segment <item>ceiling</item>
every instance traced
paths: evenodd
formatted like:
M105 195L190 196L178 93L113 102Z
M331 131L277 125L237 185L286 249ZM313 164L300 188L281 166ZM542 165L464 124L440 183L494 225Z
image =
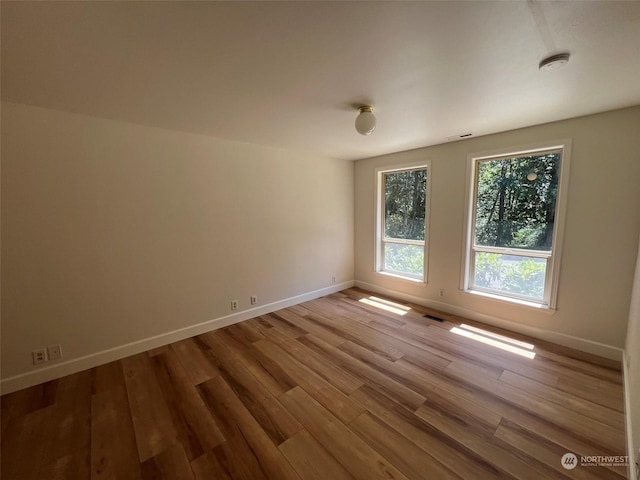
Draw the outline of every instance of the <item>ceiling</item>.
M303 2L1 2L2 39L2 100L281 148L310 151L333 158L356 159L446 142L445 138L470 132L478 136L602 111L640 104L640 1L583 1ZM355 105L373 103L379 127L367 138L354 130ZM569 51L572 57L565 69L538 71L538 62L548 54Z

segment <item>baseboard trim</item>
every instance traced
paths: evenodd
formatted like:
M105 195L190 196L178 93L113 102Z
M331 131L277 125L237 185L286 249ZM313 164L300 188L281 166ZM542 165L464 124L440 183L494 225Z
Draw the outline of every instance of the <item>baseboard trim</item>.
M628 366L626 351L623 351L623 380L625 415L625 427L627 447L627 454L629 459L628 474L628 479L634 479L638 478L638 472L637 471L635 450L633 442L631 411L631 403Z
M0 380L0 390L2 395L32 386L133 355L207 332L237 323L257 316L265 314L349 288L355 286L355 281L351 280L346 282L298 295L264 305L158 335L69 360L32 371L10 377Z
M428 307L443 311L443 312L464 317L498 327L575 349L595 355L622 362L623 350L620 348L561 333L520 324L509 320L476 312L462 307L451 305L447 303L418 297L369 283L356 280L354 286L367 290L387 295Z

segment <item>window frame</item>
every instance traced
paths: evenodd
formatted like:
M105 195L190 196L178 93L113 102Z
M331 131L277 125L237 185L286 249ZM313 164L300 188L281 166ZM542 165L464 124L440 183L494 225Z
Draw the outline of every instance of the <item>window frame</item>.
M376 180L375 179L376 191L375 200L376 204L375 215L375 226L376 230L374 250L374 269L375 273L416 283L427 284L428 274L429 239L430 233L429 223L430 219L431 191L431 160L423 161L389 167L380 167L375 170ZM426 169L425 221L425 236L424 241L419 240L397 239L384 237L385 221L385 183L383 179L386 174L407 172ZM384 269L384 247L386 243L412 245L422 246L424 253L423 276Z
M466 293L478 294L484 297L532 307L555 311L557 305L558 287L565 225L571 151L571 139L564 139L548 142L542 142L531 145L475 153L468 155L465 221L461 281L461 290ZM554 222L553 239L550 251L536 250L502 247L481 246L475 245L476 209L478 188L477 179L479 162L547 153L560 152L560 160ZM498 291L473 285L476 252L484 252L518 256L528 258L545 258L547 262L543 298L539 299L519 294Z

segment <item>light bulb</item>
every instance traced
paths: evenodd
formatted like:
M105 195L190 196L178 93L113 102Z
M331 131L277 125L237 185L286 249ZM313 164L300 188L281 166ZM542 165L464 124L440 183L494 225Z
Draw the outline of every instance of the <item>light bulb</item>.
M373 112L373 108L369 106L363 106L359 108L360 113L356 119L355 123L355 127L358 132L363 135L369 135L375 130L376 126L376 118Z

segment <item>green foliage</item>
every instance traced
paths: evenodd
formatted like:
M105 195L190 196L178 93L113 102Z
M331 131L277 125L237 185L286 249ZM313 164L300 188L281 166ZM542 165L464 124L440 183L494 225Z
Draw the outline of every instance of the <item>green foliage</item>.
M542 298L544 293L544 283L546 266L544 262L537 262L530 258L507 266L504 282L504 290L509 292L526 295L536 298Z
M501 279L503 270L503 266L502 255L485 253L479 253L476 255L475 268L475 285L478 286L488 288L494 288L501 283Z
M426 179L426 169L384 174L385 210L385 237L390 238L420 240L424 240L425 236Z
M560 153L545 154L485 161L481 161L478 166L476 213L476 241L477 245L544 250L551 250L558 184L558 176L560 161Z
M513 236L512 245L525 246L529 248L534 248L532 247L540 243L540 239L544 236L545 230L545 225L527 225L514 232Z
M422 276L424 271L424 249L418 246L412 245L385 244L384 254L385 262L385 269L405 273Z
M518 261L510 260L505 255L482 252L476 255L476 265L474 282L476 286L518 294L536 298L543 298L546 268L546 262L529 258L519 257Z

